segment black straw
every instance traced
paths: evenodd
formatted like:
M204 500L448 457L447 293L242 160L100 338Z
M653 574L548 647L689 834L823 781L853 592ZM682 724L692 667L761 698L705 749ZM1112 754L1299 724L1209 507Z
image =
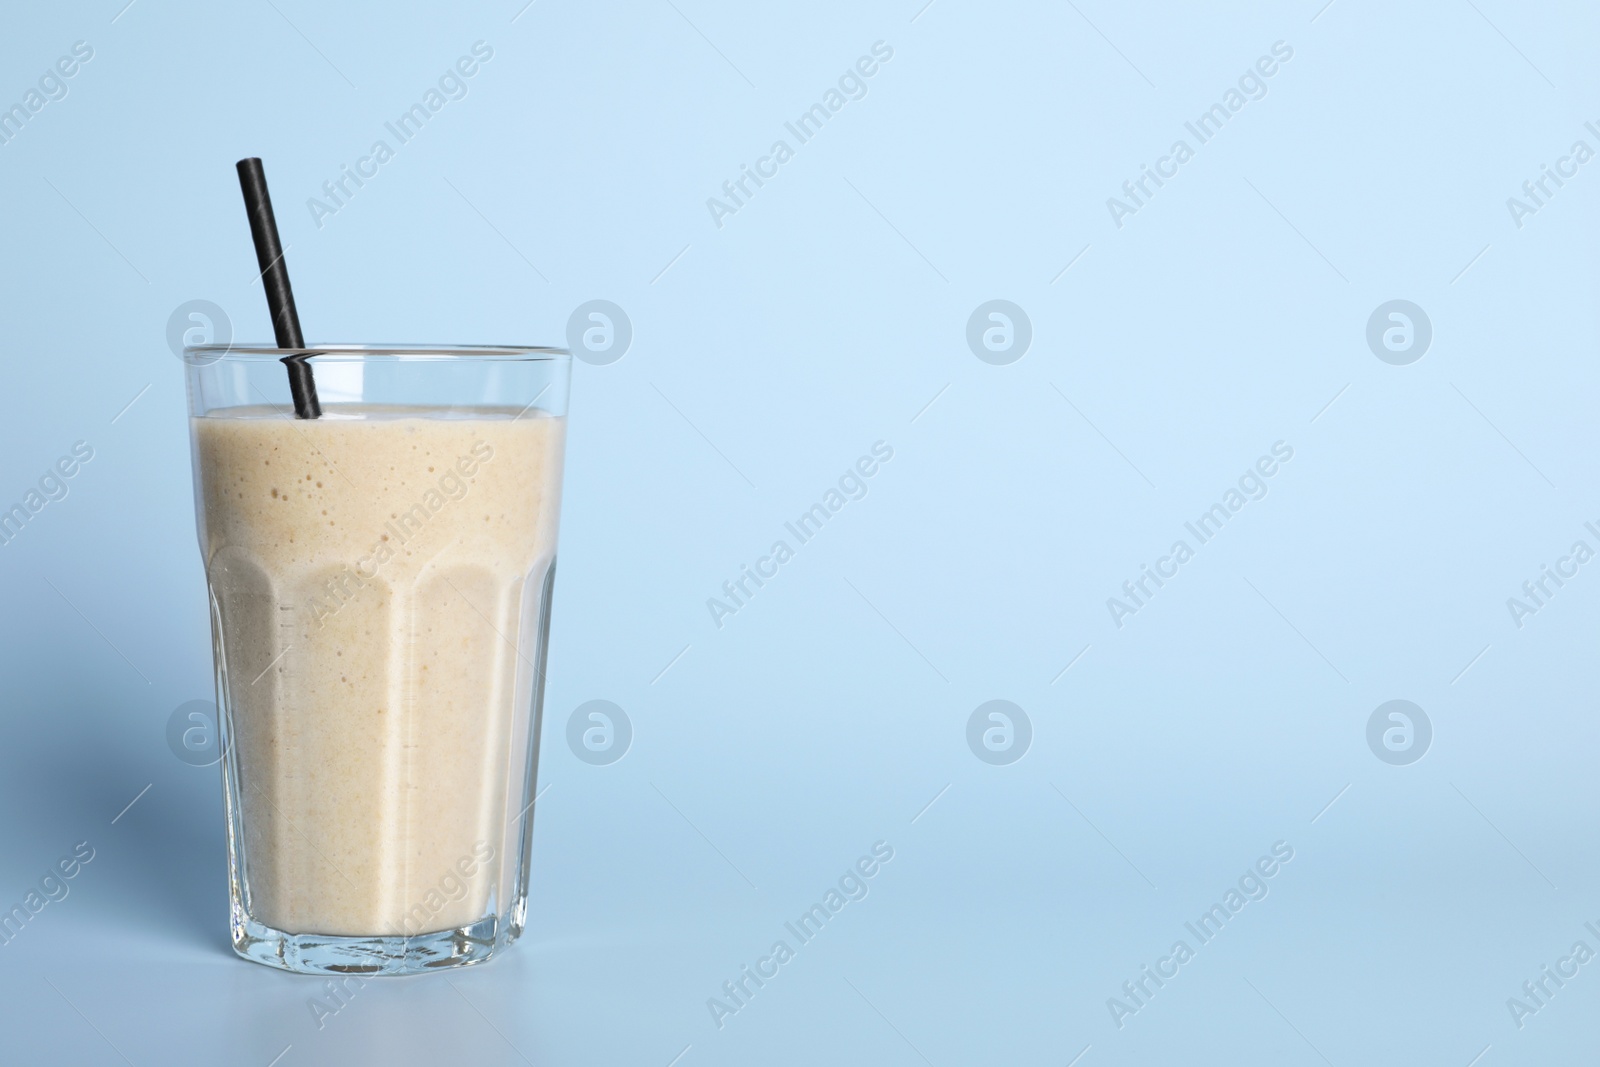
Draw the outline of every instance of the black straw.
M237 169L249 220L252 236L273 323L276 345L281 349L301 349L305 347L261 160L253 157L238 161ZM316 419L321 413L311 367L303 354L282 358L287 368L296 416L303 419Z

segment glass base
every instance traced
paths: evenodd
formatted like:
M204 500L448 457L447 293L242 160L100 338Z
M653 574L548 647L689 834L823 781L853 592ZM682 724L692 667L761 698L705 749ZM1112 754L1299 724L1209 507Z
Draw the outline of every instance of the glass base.
M270 928L246 916L235 915L232 934L233 949L243 958L276 968L303 974L352 975L377 977L410 975L486 962L514 939L494 915L467 926L404 937L370 937L288 933Z

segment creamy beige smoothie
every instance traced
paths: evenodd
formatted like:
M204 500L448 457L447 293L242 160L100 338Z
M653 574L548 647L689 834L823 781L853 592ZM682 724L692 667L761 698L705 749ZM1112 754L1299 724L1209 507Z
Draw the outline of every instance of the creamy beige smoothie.
M483 918L509 883L502 873L526 793L541 591L555 559L565 420L531 411L330 405L319 420L300 420L266 407L223 409L193 420L203 519L203 547L231 715L248 907L253 918L282 932L352 936L408 936L467 925Z

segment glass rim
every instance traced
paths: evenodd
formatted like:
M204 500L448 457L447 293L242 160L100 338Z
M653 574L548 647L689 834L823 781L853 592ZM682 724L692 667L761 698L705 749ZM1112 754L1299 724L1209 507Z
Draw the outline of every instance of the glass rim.
M302 357L310 364L378 360L413 361L480 360L518 362L566 362L572 359L569 349L545 346L516 345L373 344L338 343L301 348L282 348L262 343L241 343L231 342L184 346L183 353L184 362L208 365L222 360L239 361L274 362L293 357Z

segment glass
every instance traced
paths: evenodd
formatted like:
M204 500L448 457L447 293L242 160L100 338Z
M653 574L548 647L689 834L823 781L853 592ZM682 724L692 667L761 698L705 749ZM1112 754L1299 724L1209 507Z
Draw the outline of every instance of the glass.
M245 958L303 973L404 974L481 962L516 940L525 924L532 818L560 499L571 356L562 350L512 347L334 346L303 350L211 345L184 349L198 527L210 601L229 851L232 945ZM303 358L312 368L323 416L312 421L294 418L285 357Z

